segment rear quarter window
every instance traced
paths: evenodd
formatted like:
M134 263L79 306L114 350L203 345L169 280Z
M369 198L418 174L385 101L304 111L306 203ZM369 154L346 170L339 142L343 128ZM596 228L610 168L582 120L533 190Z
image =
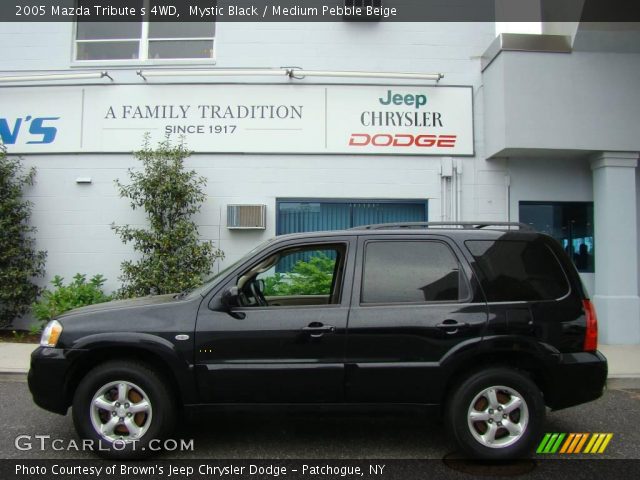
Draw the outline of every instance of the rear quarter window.
M467 240L465 245L474 258L482 286L489 302L528 301L552 300L560 298L569 293L569 285L566 275L557 258L550 248L541 242L502 240L493 241L475 240Z

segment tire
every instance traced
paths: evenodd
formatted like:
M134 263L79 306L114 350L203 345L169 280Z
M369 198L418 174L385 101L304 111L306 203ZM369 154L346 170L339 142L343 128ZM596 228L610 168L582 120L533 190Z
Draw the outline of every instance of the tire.
M144 364L131 361L110 361L96 367L85 375L74 393L72 413L75 428L80 438L90 440L94 451L101 457L115 459L140 458L153 452L149 445L150 441L156 439L152 446L155 450L161 445L160 441L172 432L175 424L176 412L174 397L165 380L156 370Z
M491 460L513 459L527 457L531 450L535 441L539 439L544 421L545 407L542 395L535 383L527 376L512 369L496 367L474 373L458 384L449 397L446 416L447 427L464 454L468 457Z

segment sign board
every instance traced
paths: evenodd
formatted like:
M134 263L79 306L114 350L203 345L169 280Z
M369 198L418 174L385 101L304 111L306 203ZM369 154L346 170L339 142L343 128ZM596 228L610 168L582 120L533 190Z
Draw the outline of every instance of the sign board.
M0 134L10 153L127 152L140 149L145 131L150 134L152 142L163 140L167 134L176 139L183 134L190 150L206 153L357 154L399 155L474 155L472 93L471 87L345 85L282 85L167 84L161 85L108 85L41 87L0 87Z

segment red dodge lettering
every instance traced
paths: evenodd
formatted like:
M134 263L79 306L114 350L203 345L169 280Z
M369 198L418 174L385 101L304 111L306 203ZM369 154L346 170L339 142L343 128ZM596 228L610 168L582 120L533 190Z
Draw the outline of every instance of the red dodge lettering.
M349 142L349 146L360 147L371 145L377 147L412 147L410 146L423 147L454 148L457 140L457 135L444 135L422 134L418 135L406 134L390 134L382 133L373 135L364 133L352 133Z

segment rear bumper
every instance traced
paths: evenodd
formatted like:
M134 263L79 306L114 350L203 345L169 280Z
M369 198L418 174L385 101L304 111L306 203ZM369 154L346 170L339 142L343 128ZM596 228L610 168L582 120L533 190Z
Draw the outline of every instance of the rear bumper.
M545 404L555 410L569 407L592 401L602 396L606 383L608 371L607 359L599 352L588 352L566 353L560 355L558 363L550 372L545 390Z
M70 363L63 349L43 347L39 347L32 353L30 369L28 373L28 385L34 401L39 407L52 412L65 415L70 405L70 399L67 398L65 384L70 365Z

